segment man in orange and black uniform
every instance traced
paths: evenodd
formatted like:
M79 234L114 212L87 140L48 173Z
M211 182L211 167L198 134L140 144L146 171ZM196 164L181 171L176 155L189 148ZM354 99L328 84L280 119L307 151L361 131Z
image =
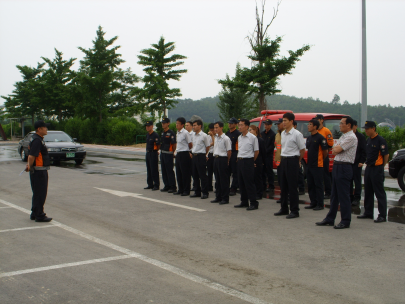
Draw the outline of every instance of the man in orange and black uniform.
M332 185L331 180L331 176L329 170L329 152L324 160L324 166L323 164L324 172L324 177L323 175L324 185L325 194L324 198L326 199L330 199L331 195ZM331 151L334 144L333 136L330 130L324 126L324 117L322 114L318 114L313 118L316 119L320 122L320 126L318 130L318 131L321 135L325 137L326 140L329 147L329 151Z
M28 162L25 170L30 172L30 181L33 194L32 201L32 206L30 219L39 222L50 222L52 218L47 217L44 211L44 205L47 197L48 179L48 171L50 168L50 160L47 148L45 144L44 137L47 133L47 125L42 121L37 121L34 125L36 133L31 137L31 141L29 145L29 151Z
M169 129L170 119L168 118L163 118L162 122L161 120L163 130L161 136L161 156L160 154L162 178L164 184L164 188L159 191L164 192L172 193L176 192L176 181L174 171L174 152L176 149L176 135L173 130Z
M239 121L235 118L232 117L228 122L229 129L230 130L226 132L226 137L227 135L230 139L232 144L232 151L231 158L229 164L229 176L233 175L232 176L232 182L229 195L232 196L236 195L236 192L239 187L238 178L237 160L238 156L238 139L241 134L240 130L235 129Z
M273 162L273 158L275 145L275 141L276 133L271 129L273 123L271 119L267 119L263 121L265 128L261 135L264 140L265 144L265 150L266 154L261 156L264 160L263 175L263 180L264 190L268 192L274 192L274 181ZM266 183L268 179L268 184Z
M306 140L307 156L307 175L308 191L310 199L310 205L305 207L305 209L312 209L316 211L324 209L323 176L323 161L327 155L328 151L328 146L325 138L318 132L319 124L320 126L319 120L313 119L309 121L307 126L308 130L311 134Z
M388 157L389 157L387 144L385 139L376 132L376 125L374 121L366 121L364 128L368 137L367 141L366 150L367 155L366 164L367 166L365 170L364 181L364 206L365 210L364 214L356 217L364 220L368 218L373 219L374 201L374 193L378 202L378 208L379 214L377 218L374 222L379 223L386 222L387 210L387 200L384 188L384 183L385 177L384 172L384 168L388 161Z
M358 143L355 160L353 166L353 176L352 181L350 185L350 193L352 202L352 206L359 206L360 204L362 188L362 177L361 179L363 165L366 159L366 140L365 136L361 133L357 131L357 122L355 119L354 122L353 131L358 139ZM354 187L352 186L354 181Z
M160 142L159 135L153 131L153 121L147 121L145 125L147 133L146 138L146 156L147 178L147 182L148 186L143 189L151 189L154 191L159 190L160 183L158 167L158 151L160 147Z

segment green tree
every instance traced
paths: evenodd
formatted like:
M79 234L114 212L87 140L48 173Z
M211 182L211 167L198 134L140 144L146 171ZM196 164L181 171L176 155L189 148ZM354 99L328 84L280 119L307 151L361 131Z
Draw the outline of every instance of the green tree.
M15 83L14 86L15 88L11 94L7 96L0 96L7 101L5 101L4 105L9 117L18 117L29 116L32 121L32 125L34 125L35 116L42 115L44 91L43 78L42 76L44 63L38 63L36 67L23 66L17 65L18 69L22 75L23 80Z
M258 96L261 111L267 108L265 97L273 95L282 91L277 89L279 77L283 75L291 74L291 71L306 51L310 49L310 45L306 45L295 51L288 50L289 57L280 56L280 45L282 41L282 37L276 37L273 41L267 36L267 31L277 15L280 2L277 5L270 23L264 26L264 3L263 1L262 12L260 15L256 5L256 25L253 34L248 38L251 48L251 53L248 57L252 62L252 67L242 69L238 77L234 79L233 83L229 83L227 79L219 80L219 83L239 88L247 92L251 95Z
M165 43L164 37L161 37L157 44L151 44L152 48L142 50L138 56L139 62L137 63L145 67L143 70L146 74L143 78L144 85L143 89L139 90L139 97L143 105L146 106L146 109L152 112L157 111L159 116L167 116L167 110L172 108L177 102L176 97L182 96L179 88L169 88L168 81L173 80L179 81L183 73L187 73L187 69L173 69L185 63L181 60L188 58L186 56L175 54L169 56L170 53L175 50L174 42Z
M99 25L96 38L93 42L93 47L90 49L79 48L85 55L84 59L80 61L81 66L75 82L78 84L78 89L76 110L79 115L83 117L96 118L101 122L105 118L115 111L133 105L134 99L133 93L134 91L132 86L138 79L129 69L125 71L119 68L120 63L125 62L117 52L120 46L112 46L119 37L116 36L108 40L104 38L105 33Z
M250 118L256 117L259 110L259 104L258 99L251 96L244 90L233 85L235 80L240 76L241 71L239 62L236 67L236 71L234 79L230 79L229 75L226 75L225 81L222 85L222 90L219 95L219 101L217 105L219 109L219 116L222 121L226 122L231 117L252 119Z
M55 48L55 58L52 60L47 58L41 57L48 65L48 69L45 70L43 75L44 83L44 98L43 102L45 106L44 113L48 116L56 115L60 121L74 115L73 90L75 89L72 81L76 75L71 69L76 58L72 58L68 60L62 60L63 53L59 51Z
M340 96L336 94L335 94L331 102L331 104L338 105L336 104L340 104Z

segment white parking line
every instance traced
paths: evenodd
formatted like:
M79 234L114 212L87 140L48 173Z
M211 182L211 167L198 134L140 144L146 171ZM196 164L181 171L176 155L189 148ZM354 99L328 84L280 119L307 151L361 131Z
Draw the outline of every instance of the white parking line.
M36 226L28 227L18 228L12 229L0 230L0 233L3 232L15 231L24 230L35 229L44 228L48 228L55 227L55 225L47 225L45 226Z
M171 265L149 257L106 241L100 239L53 220L52 224L94 242L123 253L129 257L133 257L150 264L178 275L186 279L210 288L254 304L271 304L257 298L231 288L193 274ZM31 211L6 201L0 199L0 203L1 203L19 210L27 214L31 214ZM54 269L54 268L47 269L47 267L42 267L29 270L22 270L26 273ZM11 273L0 273L0 277L6 274L10 274L7 276L12 276ZM23 274L16 271L14 275ZM104 259L98 259L96 260L89 260L94 262L95 261ZM85 263L90 261L79 262L80 263ZM48 267L57 267L57 265ZM106 258L110 260L114 258ZM68 263L72 265L76 263ZM66 263L61 265L67 265Z
M117 167L111 167L99 165L94 165L96 164L92 165L93 166L101 167L106 168L121 170L135 172L144 172L142 171L133 170L129 169L125 169Z

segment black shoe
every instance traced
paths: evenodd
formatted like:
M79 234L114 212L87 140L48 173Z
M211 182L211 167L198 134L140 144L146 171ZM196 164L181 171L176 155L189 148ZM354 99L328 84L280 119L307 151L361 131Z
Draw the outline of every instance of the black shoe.
M145 190L154 188L152 187L148 186L144 188Z
M46 217L45 217L41 219L36 218L35 221L36 222L48 222L52 221L52 218Z
M312 209L316 208L316 206L310 205L309 206L305 206L304 209Z
M257 196L256 199L257 200L261 200L263 198L261 196Z
M324 198L325 199L330 199L331 197L331 195L326 195L325 193Z
M245 208L250 206L248 204L244 204L242 203L238 205L234 205L235 208Z
M325 208L321 206L316 206L316 207L312 209L315 211L323 210Z
M170 189L169 188L168 193L174 193L178 190L174 189Z
M288 219L298 218L299 216L299 214L291 213L285 217Z
M220 205L229 204L229 201L222 201L218 204Z
M169 188L163 187L165 188L163 188L159 191L163 192L167 192L171 189Z
M196 191L197 190L196 187L194 187L189 191Z
M159 187L156 186L152 188L152 191L156 191L159 190Z
M363 214L356 217L359 219L373 219L373 218L372 214L371 216L369 215Z
M299 190L299 193L297 194L301 195L305 195L305 190Z
M251 205L245 209L248 211L254 210L258 209L258 206L257 205Z
M200 194L195 193L191 195L189 196L193 198L194 197L201 197L201 194Z
M360 199L354 199L352 202L352 206L359 206L360 204Z
M201 199L208 199L209 195L208 197L208 194L202 194Z
M185 192L180 195L182 196L188 196L191 194L189 192Z
M221 199L217 199L216 197L216 199L209 201L212 203L220 203L221 201Z
M281 209L277 212L273 214L276 216L289 215L289 212L287 211L285 211Z
M376 220L373 221L376 223L386 222L386 219L380 216L378 216Z
M183 193L179 191L176 192L173 192L173 195L180 195Z
M30 220L35 220L35 216L34 215L30 215Z
M341 229L350 228L350 224L348 225L342 224L344 223L339 223L338 225L334 226L334 229Z
M319 226L334 226L334 222L330 222L325 219L320 222L316 222L316 225Z
M231 196L235 196L236 194L236 190L234 189L230 189L230 191L229 195Z
M276 203L281 204L281 200L277 200Z

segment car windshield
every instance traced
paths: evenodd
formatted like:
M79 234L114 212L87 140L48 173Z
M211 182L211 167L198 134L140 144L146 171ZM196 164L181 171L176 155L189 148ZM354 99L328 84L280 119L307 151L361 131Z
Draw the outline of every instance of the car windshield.
M73 141L71 137L65 133L63 132L58 132L56 133L50 133L46 135L45 136L44 138L45 142L71 142Z

